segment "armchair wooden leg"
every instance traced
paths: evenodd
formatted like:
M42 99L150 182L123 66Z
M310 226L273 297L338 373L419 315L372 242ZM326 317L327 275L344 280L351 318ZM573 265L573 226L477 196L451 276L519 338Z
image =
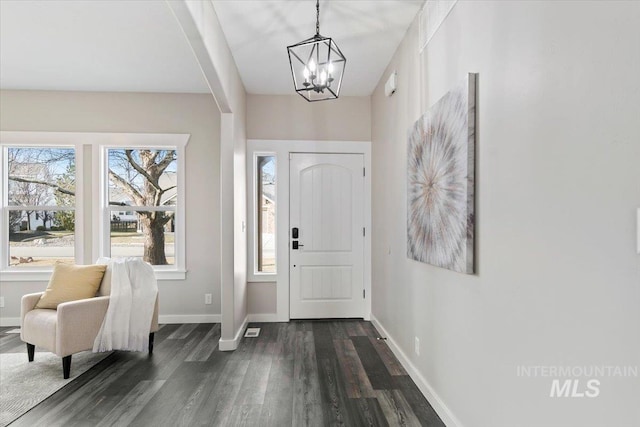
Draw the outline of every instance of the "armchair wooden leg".
M70 375L71 359L72 357L73 356L69 355L62 358L63 372L63 377L64 379L68 379Z
M149 344L148 351L149 349L149 354L151 354L153 353L154 339L154 335L155 335L152 331L149 335Z
M30 362L34 361L35 345L27 343L26 345L27 347L28 357L28 361Z

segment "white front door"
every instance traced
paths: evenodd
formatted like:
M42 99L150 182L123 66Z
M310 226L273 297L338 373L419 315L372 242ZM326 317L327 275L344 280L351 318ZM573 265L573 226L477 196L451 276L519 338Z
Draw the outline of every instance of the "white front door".
M362 318L364 314L364 160L362 154L331 154L291 153L290 158L290 227L289 231L290 251L290 318Z

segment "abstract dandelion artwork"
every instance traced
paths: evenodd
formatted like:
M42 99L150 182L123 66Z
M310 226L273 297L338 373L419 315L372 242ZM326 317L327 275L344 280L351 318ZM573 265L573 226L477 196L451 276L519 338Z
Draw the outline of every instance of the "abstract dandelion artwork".
M462 273L473 274L474 270L474 178L475 148L475 108L476 74L470 74L462 83L446 94L421 117L408 132L408 208L407 229L409 258Z

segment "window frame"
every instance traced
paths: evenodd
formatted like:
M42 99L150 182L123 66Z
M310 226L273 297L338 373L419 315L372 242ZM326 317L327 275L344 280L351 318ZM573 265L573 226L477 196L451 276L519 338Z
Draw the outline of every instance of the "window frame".
M21 146L30 147L75 147L76 159L75 259L77 265L90 264L107 252L103 251L104 245L104 211L101 200L106 200L103 191L103 172L101 164L101 156L105 151L103 147L118 148L145 148L174 147L178 153L178 162L175 230L175 263L171 266L153 266L158 280L186 280L186 249L185 202L186 148L191 134L147 133L19 131L0 131L0 163L4 168L0 181L2 188L0 203L0 226L8 228L8 211L5 207L5 200L8 200L8 181L4 176L6 158L5 147ZM53 268L15 269L5 268L0 264L0 282L37 281L49 281ZM0 241L0 263L7 263L8 239L3 231ZM7 240L6 249L3 243L3 239Z
M185 160L186 148L189 138L189 134L126 134L125 138L117 138L105 143L100 144L94 152L93 161L93 171L98 170L99 176L94 182L94 193L99 199L94 205L93 219L94 251L98 257L109 256L111 251L110 238L110 222L112 209L108 203L108 190L109 186L108 171L108 149L175 149L177 153L177 168L176 181L177 191L175 208L171 209L175 212L174 254L174 265L153 266L156 276L160 280L184 280L187 272L185 254L186 238L185 201ZM141 207L127 206L127 210L169 210L149 207Z
M253 151L250 156L247 156L250 163L248 166L248 183L249 187L248 196L250 199L248 205L248 221L250 225L249 230L248 237L247 278L249 282L272 282L276 281L278 274L278 205L277 198L279 197L278 184L279 180L278 173L278 166L279 160L278 153L274 151ZM276 181L276 201L275 214L276 218L274 238L275 240L274 244L276 272L264 272L258 271L258 244L259 240L257 234L259 230L258 222L259 216L257 213L260 208L258 201L259 192L258 185L258 157L272 157L275 159Z
M83 157L83 148L81 144L67 139L62 135L51 133L45 137L46 133L34 132L4 132L0 133L0 163L2 167L2 176L0 177L2 188L0 204L1 211L0 218L1 222L0 226L3 231L0 241L0 265L1 281L29 281L48 280L54 267L10 267L8 260L10 253L8 232L3 232L9 228L9 211L22 210L31 206L19 206L16 210L17 206L9 206L8 201L9 194L8 163L8 148L73 148L75 157L75 204L73 208L47 205L38 205L36 210L51 211L74 211L75 228L74 233L74 261L77 266L85 263L84 241L79 232L84 226L84 201L83 197L84 187L83 173L78 173L84 168Z
M97 193L100 199L99 204L98 224L101 228L94 235L98 236L99 242L98 252L99 256L110 256L111 250L111 226L110 222L113 212L122 207L109 206L108 150L113 149L175 149L177 153L176 192L176 204L169 207L147 206L126 206L127 210L135 212L142 211L169 211L174 212L175 220L174 245L174 265L153 266L156 276L166 279L182 279L186 278L185 247L185 220L184 197L185 188L184 183L186 142L175 138L172 142L170 138L156 143L150 142L130 141L136 143L128 143L122 139L109 144L103 144L99 146L99 179L100 189Z

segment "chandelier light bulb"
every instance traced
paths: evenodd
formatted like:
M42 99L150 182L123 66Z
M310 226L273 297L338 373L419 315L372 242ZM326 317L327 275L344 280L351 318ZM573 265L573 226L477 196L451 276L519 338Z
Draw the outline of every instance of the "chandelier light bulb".
M327 75L326 71L323 70L320 74L320 82L321 84L325 84L326 83Z
M314 73L316 69L316 65L313 59L310 59L308 66L308 67L312 74L313 73Z

